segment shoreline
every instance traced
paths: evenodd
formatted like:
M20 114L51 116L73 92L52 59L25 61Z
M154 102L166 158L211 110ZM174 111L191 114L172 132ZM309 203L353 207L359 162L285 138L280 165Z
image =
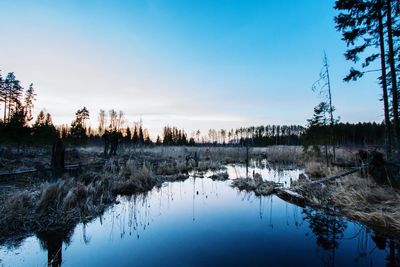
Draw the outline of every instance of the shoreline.
M10 197L4 197L0 212L5 215L0 219L0 244L13 243L37 232L58 231L73 228L79 223L88 222L104 213L106 209L116 203L117 196L122 195L128 196L149 191L165 182L183 181L190 177L190 172L195 177L204 177L204 173L209 170L218 171L228 164L245 164L245 148L192 148L156 147L122 151L118 156L107 159L102 167L89 167L77 175L73 176L66 174L59 180L53 183L44 182L30 190L25 189ZM292 190L303 197L307 206L327 211L332 210L338 215L360 222L375 229L379 223L370 221L378 217L369 217L359 211L355 213L343 203L332 201L332 197L325 199L317 198L322 193L316 189L311 189L308 196L299 190ZM276 147L269 150L257 148L251 150L250 156L252 160L261 160L269 157L276 160L271 165L291 168L307 164L299 147ZM256 174L253 178L247 178L252 186L245 185L239 186L234 184L241 178L232 180L232 185L240 190L246 190L259 195L276 194L275 185L266 181ZM385 218L382 212L382 217L386 225L380 232L398 237L400 232L400 225ZM185 155L195 151L199 152L199 161L197 167L193 161L185 159ZM230 179L221 171L208 178L215 180L221 180ZM337 188L337 181L326 184L330 191ZM339 192L344 194L351 189L351 184L343 184L348 188ZM84 158L89 155L99 157L94 151L89 150ZM335 167L335 169L327 172L336 172L346 169ZM352 174L353 179L362 179ZM302 183L301 178L296 184ZM16 192L9 192L11 195Z

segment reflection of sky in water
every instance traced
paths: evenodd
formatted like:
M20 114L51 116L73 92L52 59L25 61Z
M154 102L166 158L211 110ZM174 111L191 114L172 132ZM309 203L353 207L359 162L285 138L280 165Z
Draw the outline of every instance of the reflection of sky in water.
M300 173L304 173L304 170L296 168L292 168L284 167L277 165L270 165L266 159L261 161L251 161L249 165L249 176L252 177L253 173L261 174L264 180L272 181L277 183L281 183L285 186L290 186L290 180L294 181L298 179ZM242 177L246 177L246 170L245 165L232 165L227 165L227 171L229 175L230 179L234 179Z
M153 189L149 194L130 198L120 198L120 203L109 209L103 216L84 226L80 224L76 227L70 245L63 244L63 266L222 266L322 266L331 263L335 254L335 266L380 266L384 264L387 251L376 248L368 233L359 225L348 222L344 234L334 252L318 246L316 236L309 226L309 221L303 219L303 209L287 203L274 196L258 198L249 193L241 193L230 187L230 181L214 182L209 179L191 179L182 182L166 183L161 189ZM42 250L35 236L26 239L20 247L14 250L8 250L3 247L0 251L0 266L46 266L47 252Z

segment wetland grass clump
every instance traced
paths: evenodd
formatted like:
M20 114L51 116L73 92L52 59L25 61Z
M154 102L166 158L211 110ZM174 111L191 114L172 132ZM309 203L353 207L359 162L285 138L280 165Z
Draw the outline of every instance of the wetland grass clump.
M399 190L387 185L379 185L367 177L362 177L359 173L355 173L336 180L332 180L324 183L310 183L310 181L303 180L296 184L293 189L304 197L309 205L314 207L332 211L336 214L358 221L382 233L395 234L400 234L400 194Z
M144 166L140 168L129 166L121 167L113 161L104 166L102 175L85 173L76 178L66 175L57 181L52 183L44 182L37 191L32 192L24 191L13 196L0 206L0 242L6 241L11 238L36 232L53 231L68 229L80 222L86 222L101 214L109 204L115 201L117 195L123 191L131 194L148 190L154 186L155 182L152 178L151 171Z
M302 165L304 161L304 156L303 152L302 147L298 146L267 146L269 147L252 148L250 153L252 158L265 159L269 162L273 164L293 164Z
M400 234L400 191L389 186L378 185L366 178L362 178L357 175L352 175L345 178L332 188L332 201L334 205L339 207L342 213L348 217L366 224L372 227L378 228L387 231L395 232Z
M346 168L341 167L333 165L332 164L328 165L324 162L319 159L313 159L315 160L310 160L305 162L304 165L304 171L307 176L313 180L326 177L334 176L339 174L346 170Z
M214 181L225 181L229 179L229 174L225 171L221 171L223 172L218 172L214 173L207 178L209 178L213 180Z
M252 192L254 192L256 196L266 196L275 193L275 189L279 186L277 183L270 181L264 181L261 176L261 175L256 173L253 178L248 177L246 178L238 178L233 180L231 186L241 191Z
M125 167L121 169L118 176L114 179L112 187L112 191L114 195L131 195L135 193L148 191L154 186L156 185L156 181L152 172L151 169L144 165L141 168L137 167L133 161L128 161L125 166Z

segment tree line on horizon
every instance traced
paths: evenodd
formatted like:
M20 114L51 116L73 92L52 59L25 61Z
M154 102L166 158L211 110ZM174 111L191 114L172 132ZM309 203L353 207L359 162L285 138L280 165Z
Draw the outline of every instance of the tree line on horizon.
M169 126L165 126L161 135L157 136L155 141L151 140L148 130L143 127L141 122L135 124L131 127L126 125L123 112L99 110L99 126L95 129L86 124L90 115L86 107L76 111L75 118L70 125L54 126L51 115L45 110L41 110L35 121L32 112L36 95L32 84L25 90L12 71L4 77L0 74L0 144L39 145L51 144L58 136L68 143L77 145L100 142L105 133L116 133L120 142L137 145L180 145L213 144L266 146L271 145L331 145L333 149L337 145L375 145L385 146L387 158L400 158L399 93L400 81L398 73L400 69L400 0L336 0L334 8L339 12L334 18L337 30L342 33L342 37L349 49L344 53L346 59L358 65L359 69L351 68L348 75L342 80L346 82L357 80L370 73L379 72L378 82L381 86L384 117L383 123L360 123L354 124L342 123L332 114L335 110L330 93L328 65L326 55L319 79L324 83L318 90L323 90L327 84L329 96L315 107L313 117L309 119L306 127L294 125L272 125L224 130L210 129L207 133L193 132L190 137L184 130Z
M184 129L168 126L164 127L161 135L157 136L156 140L152 140L148 130L142 126L142 122L135 122L132 127L127 125L122 111L117 112L113 109L109 111L101 110L98 115L98 128L92 128L87 123L90 118L89 110L85 107L78 109L75 113L75 118L70 125L54 125L51 114L45 110L41 110L34 121L32 113L36 96L32 83L26 91L20 84L13 73L9 73L4 79L0 74L0 103L3 113L0 122L0 144L29 145L52 145L57 137L72 145L99 144L103 142L104 133L115 133L118 137L120 143L131 145L166 145L171 146L192 145L245 145L258 146L281 145L321 145L327 135L328 125L315 125L311 124L307 127L296 125L269 125L254 127L243 127L229 130L221 129L210 129L207 133L203 134L198 130L188 135ZM382 145L384 141L384 123L363 123L353 124L336 123L334 127L336 145Z

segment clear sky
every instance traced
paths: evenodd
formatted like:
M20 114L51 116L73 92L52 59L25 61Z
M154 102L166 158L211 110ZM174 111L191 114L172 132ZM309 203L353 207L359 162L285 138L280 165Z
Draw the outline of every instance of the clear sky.
M352 63L345 61L343 54L346 48L340 34L335 31L333 19L335 15L334 0L136 0L86 0L42 1L2 0L0 4L1 16L0 68L3 75L12 70L26 87L33 82L38 95L35 111L45 108L53 115L55 123L71 123L76 110L86 105L91 113L92 125L97 125L97 114L100 109L124 110L129 123L142 118L144 125L154 134L167 124L186 128L189 132L196 129L221 128L268 124L306 124L306 119L312 116L313 108L321 100L310 88L321 70L323 53L327 53L330 65L334 104L342 121L382 121L382 105L380 101L380 89L375 74L370 74L360 81L347 84L341 81Z

